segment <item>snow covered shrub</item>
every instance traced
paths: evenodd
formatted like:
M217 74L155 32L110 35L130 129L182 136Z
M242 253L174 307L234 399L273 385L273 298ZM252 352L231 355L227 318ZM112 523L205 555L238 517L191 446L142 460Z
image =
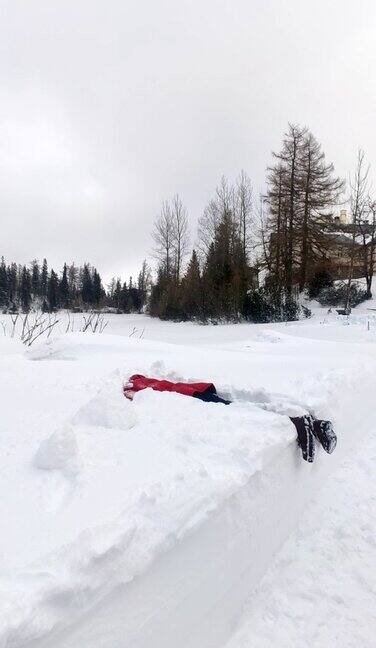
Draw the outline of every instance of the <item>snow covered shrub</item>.
M270 303L267 298L265 290L261 288L249 292L246 298L245 305L245 315L248 320L256 323L260 323L272 321L272 309Z
M347 286L345 282L340 282L331 287L325 288L318 295L317 299L322 306L345 306L347 299ZM349 301L350 307L354 307L361 303L367 299L367 291L359 287L357 284L353 283L350 288L350 297Z
M333 286L333 281L332 277L328 271L323 269L316 272L312 277L308 285L308 295L310 299L316 299L320 292L324 289L329 288Z
M291 296L286 296L276 291L269 291L264 288L259 288L251 291L247 294L245 302L244 313L246 319L255 323L262 323L282 321L294 321L299 319L300 306Z
M298 302L294 298L290 296L286 296L286 298L282 302L281 307L282 321L295 321L299 319L300 307Z

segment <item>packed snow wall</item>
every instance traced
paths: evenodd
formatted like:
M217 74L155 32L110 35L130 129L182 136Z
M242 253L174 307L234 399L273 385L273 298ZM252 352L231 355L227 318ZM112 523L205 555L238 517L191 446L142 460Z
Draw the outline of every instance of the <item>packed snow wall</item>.
M62 648L164 648L218 648L226 641L240 612L243 603L267 569L272 557L297 524L300 515L309 504L313 492L319 489L325 498L325 477L335 469L350 450L353 443L358 443L367 430L367 399L372 400L365 387L369 380L364 377L364 382L350 380L343 387L336 406L335 425L340 439L335 454L328 456L320 450L313 465L302 462L295 442L281 443L265 450L261 468L204 520L200 522L177 541L173 538L168 548L157 556L147 569L127 583L119 585L72 626L29 644L30 646Z

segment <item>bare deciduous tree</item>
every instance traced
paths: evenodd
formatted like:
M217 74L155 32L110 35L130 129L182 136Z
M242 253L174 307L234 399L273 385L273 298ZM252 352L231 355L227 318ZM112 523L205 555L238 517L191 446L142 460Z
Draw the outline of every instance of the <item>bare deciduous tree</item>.
M315 262L315 258L322 245L322 234L330 218L328 212L334 205L338 204L339 198L344 189L343 180L334 176L334 169L333 164L327 164L321 146L311 132L307 131L303 141L300 164L301 168L301 192L300 227L301 232L300 251L299 289L303 290L306 283L309 265Z
M357 159L356 169L353 176L350 180L350 207L352 226L352 234L349 271L348 275L346 297L345 310L349 312L350 306L351 287L354 276L354 270L357 241L357 233L359 230L359 224L366 218L367 207L369 203L369 183L368 179L370 167L365 165L365 155L363 150L359 149Z
M283 141L281 152L273 154L277 162L268 169L266 202L269 208L268 226L272 248L270 255L276 287L283 286L287 293L291 294L293 282L298 282L300 291L304 289L308 276L308 271L323 255L324 243L329 241L327 236L324 242L323 232L330 223L330 209L337 204L344 185L342 180L334 175L333 165L326 163L324 154L320 145L308 129L290 125Z
M175 277L178 283L181 277L182 267L185 258L189 250L189 242L188 223L187 212L178 194L176 194L172 200L171 208L172 222L173 242L174 264Z
M151 286L152 280L151 270L145 258L141 267L140 272L138 276L138 282L137 287L141 294L144 300Z
M178 281L180 280L183 262L188 250L189 241L187 212L179 196L175 195L170 203L165 200L162 205L161 211L155 222L152 235L155 243L154 253L165 272L168 277L173 277Z
M220 214L217 202L213 198L205 208L203 214L199 219L198 224L198 231L197 235L198 241L197 247L202 264L207 255L220 219Z
M236 186L236 206L239 224L240 237L242 242L244 259L248 259L249 257L251 245L251 234L253 210L253 196L252 185L249 177L245 171L243 170L238 178Z
M154 253L156 257L168 275L170 274L172 267L174 243L174 227L172 211L168 201L164 201L160 212L154 224L154 229L152 235L155 244Z

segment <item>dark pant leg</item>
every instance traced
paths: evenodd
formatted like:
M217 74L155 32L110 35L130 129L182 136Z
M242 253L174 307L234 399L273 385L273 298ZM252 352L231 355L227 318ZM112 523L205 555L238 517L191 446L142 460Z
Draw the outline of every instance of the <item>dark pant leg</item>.
M304 415L306 416L294 417L290 417L290 419L294 425L297 433L298 444L301 449L303 459L311 464L314 460L315 452L315 445L313 429L313 421L310 415Z
M194 397L199 399L205 402L219 403L227 405L231 403L231 401L219 397L214 386L208 388L203 392L195 392Z

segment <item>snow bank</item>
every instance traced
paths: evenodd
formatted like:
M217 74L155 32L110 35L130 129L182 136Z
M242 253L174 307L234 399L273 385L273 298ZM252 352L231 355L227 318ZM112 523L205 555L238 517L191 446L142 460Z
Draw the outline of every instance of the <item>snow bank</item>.
M108 472L114 473L113 453L129 453L121 467L142 471L140 485L135 486L135 479L130 472L123 474L121 482L131 490L127 497L121 493L121 501L128 502L116 521L83 531L77 540L13 578L4 579L0 607L5 624L2 638L5 647L20 646L34 640L41 646L43 636L50 633L56 643L60 627L67 626L120 587L124 587L142 574L163 554L175 551L185 537L193 533L230 497L247 482L250 476L262 468L265 451L275 449L294 439L294 432L288 420L263 411L252 405L232 409L182 397L176 394L160 394L147 390L137 395L132 404L122 397L124 414L120 416L116 409L112 423L134 433L131 437L117 437L116 445L110 443L111 462L100 473L99 492L105 493ZM103 428L110 425L110 417L100 414L95 426L95 413L101 410L100 404L118 403L119 376L115 375L104 388L72 417L72 423L41 442L34 459L34 465L45 470L77 475L78 455L84 460L80 481L84 479L93 458L109 445L111 437L105 437ZM157 465L161 479L152 481L144 470L150 462ZM97 510L100 517L101 506L97 500ZM76 488L84 488L79 481ZM108 428L115 435L115 428Z
M204 648L221 645L228 637L242 605L269 565L272 557L295 526L300 515L328 474L336 469L351 445L355 426L359 434L366 430L367 414L354 410L350 396L361 403L368 377L356 376L349 392L348 380L331 378L332 390L341 393L344 400L336 417L336 425L341 431L338 453L329 457L320 451L316 464L309 466L301 461L293 439L282 445L265 448L251 470L245 470L237 482L222 484L222 490L204 472L189 484L195 491L195 507L187 507L181 483L172 488L167 501L160 491L144 493L139 502L138 519L142 509L148 521L147 525L123 531L120 542L112 542L98 553L94 562L86 558L86 574L91 580L98 571L98 562L111 572L112 585L103 597L104 581L100 587L102 596L87 619L76 628L63 631L37 645L58 648L87 648L94 646L109 648L122 645L125 636L127 647L153 648L157 645L166 648ZM206 499L197 498L202 479L210 482L205 486ZM174 533L171 526L171 505L175 516ZM140 534L143 538L143 549L140 556ZM129 563L137 567L129 572ZM77 602L77 591L73 599Z
M4 402L19 399L23 408L4 407L5 432L0 441L7 460L0 475L1 485L9 487L9 500L0 503L8 522L8 532L0 538L0 647L76 648L160 647L205 648L225 642L242 602L248 596L316 490L345 454L355 432L363 434L369 401L369 384L375 384L375 371L358 368L368 362L369 347L356 347L302 339L283 333L267 336L249 327L231 344L220 339L211 349L107 336L96 339L74 336L35 349L32 362L22 357L5 363ZM219 386L229 382L229 375L238 378L226 388L240 401L230 406L207 404L175 394L159 394L146 389L130 403L121 395L121 381L134 372L165 374L170 377L213 379ZM330 457L320 451L313 466L303 463L296 445L294 429L288 418L272 412L275 405L285 413L302 401L322 417L332 418L339 435L338 450ZM272 393L276 384L281 394Z

